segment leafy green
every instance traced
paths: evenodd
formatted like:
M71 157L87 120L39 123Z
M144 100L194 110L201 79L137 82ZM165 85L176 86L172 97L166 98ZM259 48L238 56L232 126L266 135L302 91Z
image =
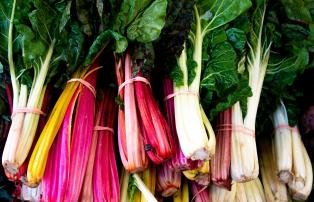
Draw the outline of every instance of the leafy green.
M252 6L250 5L252 5L250 0L215 0L211 1L203 0L197 0L196 3L196 7L198 8L201 21L203 29L203 32L207 33L233 20L246 10Z
M302 0L281 0L283 6L284 6L287 17L292 20L304 22L308 23L313 21L311 14L310 8L310 4L307 4L306 1Z
M211 34L209 43L208 52L209 57L205 64L205 68L203 69L201 81L201 89L202 105L206 108L209 113L209 118L212 119L220 112L230 107L238 101L245 101L247 97L252 95L250 87L248 85L248 80L243 76L238 73L238 59L241 56L236 53L237 49L242 51L244 44L246 41L245 35L242 30L231 28L225 30L222 28L216 30ZM235 44L235 38L241 39Z
M183 43L187 40L190 30L193 19L193 9L194 1L190 0L176 0L174 1L169 1L168 3L166 19L165 25L161 32L160 37L154 44L155 52L157 52L155 62L161 74L169 74L172 70L172 78L181 78L183 77L182 73L176 63L176 57L179 57L183 49ZM183 84L176 80L175 83L179 85ZM175 74L180 74L176 77Z
M150 42L157 39L159 37L161 30L163 27L165 23L165 18L167 5L167 1L165 0L155 0L142 14L141 16L134 20L134 22L128 27L127 31L127 35L130 40L134 40L145 43L146 42Z
M275 40L275 45L271 54L267 72L264 83L261 100L261 108L258 113L263 117L267 116L274 111L274 103L278 103L281 98L286 106L290 125L294 125L298 122L298 118L300 114L300 108L298 100L302 97L303 90L296 87L296 78L302 74L308 68L313 67L313 49L314 45L312 24L313 26L313 21L309 13L308 5L303 1L287 1L281 0L282 4L274 4L269 10L267 26L269 35ZM299 9L294 9L296 5ZM282 10L286 11L283 14ZM260 121L262 122L264 118Z
M129 0L124 0L122 3L120 12L118 13L115 24L113 30L123 35L127 34L127 36L130 40L144 43L149 42L155 40L159 37L161 30L165 24L165 20L167 5L167 0L137 0L133 1Z

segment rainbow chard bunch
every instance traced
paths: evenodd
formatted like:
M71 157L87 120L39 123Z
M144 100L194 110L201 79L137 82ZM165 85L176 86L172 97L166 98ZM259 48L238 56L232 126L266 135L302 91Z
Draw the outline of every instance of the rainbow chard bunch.
M79 26L75 20L70 20L70 14L66 12L67 0L59 4L38 0L33 0L21 1L15 0L13 1L4 1L0 3L1 11L1 46L0 50L2 56L7 55L7 58L1 56L1 63L9 69L10 73L13 92L13 102L12 123L2 157L2 163L4 167L10 175L15 175L27 157L33 143L42 109L43 99L47 84L54 79L60 79L53 76L64 74L60 72L63 68L59 68L60 64L67 65L67 73L71 73L77 66L81 54L83 39Z
M169 128L165 119L159 109L156 101L151 90L148 72L146 68L151 69L153 66L153 62L151 42L157 39L165 23L167 4L167 0L153 0L143 2L137 1L123 1L114 23L113 30L129 41L130 45L127 51L119 55L116 54L116 74L119 87L119 98L123 106L120 105L118 121L118 138L120 154L124 167L130 172L135 172L140 171L146 168L148 164L148 156L154 163L159 164L171 157L173 151L171 147L172 139ZM146 23L148 19L151 23ZM150 56L146 56L148 51Z
M160 164L172 156L172 138L170 134L170 130L166 121L158 107L158 104L153 96L149 80L143 77L143 69L140 67L136 67L137 63L132 62L130 54L127 52L124 60L124 67L122 67L122 72L124 68L124 75L120 74L121 70L117 64L116 72L120 75L118 77L120 96L121 97L121 91L124 91L124 115L125 132L126 138L133 139L130 143L126 140L120 140L121 148L120 152L124 153L123 143L129 144L134 152L134 157L138 156L142 158L142 166L145 167L145 155L144 150L152 161L156 164ZM124 81L120 83L121 79L124 76ZM124 127L119 124L121 127L119 130L123 129ZM138 72L133 76L137 68ZM133 141L137 141L135 144L131 144ZM135 151L137 147L139 151ZM127 164L125 160L123 164ZM129 169L127 170L131 171L134 169ZM121 65L121 62L116 63ZM121 125L124 122L120 121ZM122 130L121 134L123 134Z

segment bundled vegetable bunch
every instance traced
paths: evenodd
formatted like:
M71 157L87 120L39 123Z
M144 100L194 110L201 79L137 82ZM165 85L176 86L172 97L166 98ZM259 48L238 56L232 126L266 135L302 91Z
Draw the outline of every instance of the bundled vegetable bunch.
M0 199L17 199L35 201L205 201L277 201L308 200L312 189L313 177L311 159L302 140L303 129L299 130L300 106L304 98L302 82L298 79L314 66L314 21L313 6L309 1L239 0L173 0L118 0L114 1L52 0L5 0L0 3L0 132L3 169L0 178ZM15 193L12 189L5 178L15 183Z

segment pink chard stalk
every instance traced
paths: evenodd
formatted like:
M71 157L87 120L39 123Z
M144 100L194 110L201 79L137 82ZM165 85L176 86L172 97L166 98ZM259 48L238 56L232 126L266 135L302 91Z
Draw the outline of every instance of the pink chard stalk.
M111 128L106 130L102 130L96 131L96 135L98 138L95 159L93 173L93 193L94 201L103 201L120 202L120 190L118 172L116 162L114 146L114 134L110 129L114 128L115 121L118 107L115 102L114 98L115 94L113 90L109 89L103 90L103 96L99 104L100 107L98 113L101 114L101 118L98 124L100 126Z
M231 188L230 164L231 160L231 155L232 121L232 109L230 108L218 114L218 121L216 129L216 152L211 162L211 170L212 168L211 179L215 185L224 187L230 190Z

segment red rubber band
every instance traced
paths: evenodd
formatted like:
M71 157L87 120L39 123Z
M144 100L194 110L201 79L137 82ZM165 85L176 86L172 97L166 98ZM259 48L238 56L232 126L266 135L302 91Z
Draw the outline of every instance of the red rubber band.
M278 125L274 130L274 134L275 134L277 130L282 129L287 129L291 131L292 132L300 133L299 132L299 131L297 127L290 127L289 125L285 124L280 124L282 125Z
M129 79L124 82L119 86L118 90L119 94L123 88L127 85L133 83L137 81L145 83L151 87L150 83L146 78L138 76L135 77L130 79Z
M187 91L189 90L185 91L182 91L170 94L165 97L163 101L166 101L172 98L173 98L178 95L183 94L188 94L198 96L198 94L192 91Z
M242 125L225 124L221 124L217 126L216 129L217 132L222 131L235 131L240 132L244 134L248 135L252 137L255 137L255 131L247 128Z
M94 96L96 97L96 91L94 87L88 82L80 78L73 78L69 80L68 79L67 83L74 82L79 82L89 89Z
M12 114L11 117L12 117L18 113L31 113L45 116L46 114L39 109L35 108L28 108L24 107L26 108L18 108L14 109Z
M95 126L94 129L96 131L108 131L112 133L113 135L114 133L114 129L109 127L99 126Z

